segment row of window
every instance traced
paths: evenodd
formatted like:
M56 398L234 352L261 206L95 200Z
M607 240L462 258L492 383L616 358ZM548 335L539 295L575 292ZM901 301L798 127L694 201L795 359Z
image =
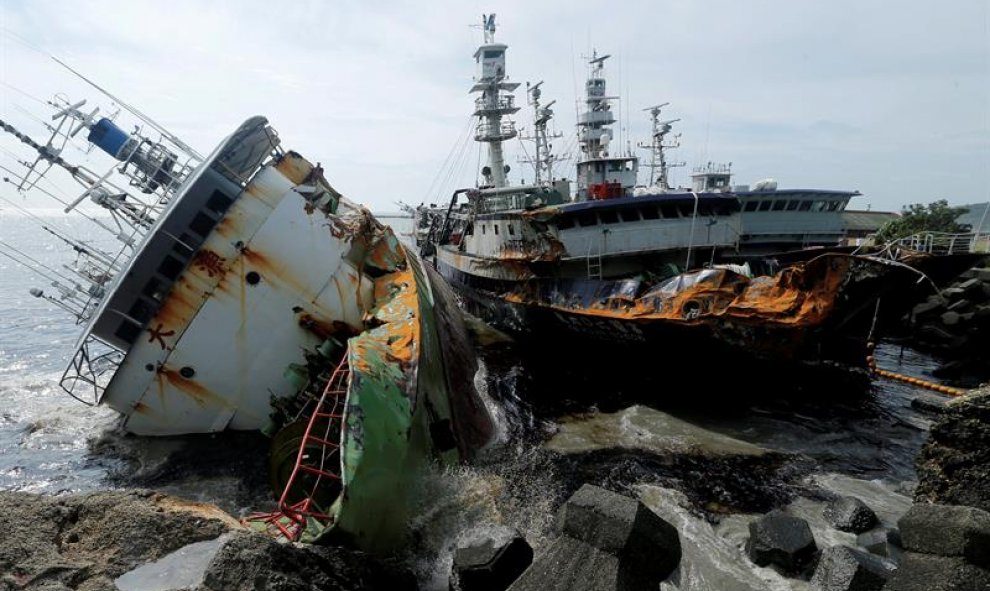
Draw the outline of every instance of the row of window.
M614 209L581 212L575 216L562 216L557 223L557 227L562 230L571 228L575 226L587 227L599 224L610 224L622 222L632 222L645 220L692 218L694 214L694 204L690 202L683 203L666 203L655 206L650 205L632 208ZM699 202L697 212L698 217L711 217L715 215L728 215L732 211L728 208L714 206Z
M169 290L232 203L233 199L216 189L208 199L203 209L196 213L187 227L188 231L181 233L176 241L173 237L171 247L162 259L154 275L149 278L128 310L126 316L115 332L115 336L132 345L143 330L145 324L156 314ZM162 236L172 236L162 231ZM131 319L140 323L136 325Z
M836 211L841 211L845 209L846 202L841 200L798 200L769 199L765 200L750 200L746 202L743 208L743 212L788 211L809 211L813 212Z
M515 231L514 224L510 222L506 222L504 225L497 222L493 222L490 224L493 228L493 232L495 235L499 235L501 226L507 229L509 235L515 235ZM482 235L487 234L488 223L481 223L480 226ZM473 224L467 227L465 234L469 236L474 234Z

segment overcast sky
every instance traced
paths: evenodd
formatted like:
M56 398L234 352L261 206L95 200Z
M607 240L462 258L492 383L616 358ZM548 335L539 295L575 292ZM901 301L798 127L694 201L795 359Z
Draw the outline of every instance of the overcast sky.
M573 145L574 101L586 73L582 58L592 47L615 56L609 62L610 91L622 97L622 144L648 139L647 106L670 101L666 116L681 118L682 146L675 156L689 165L674 172L674 182L687 183L689 168L705 161L732 162L737 184L772 176L783 187L858 189L864 193L850 207L888 209L944 197L954 204L985 201L990 193L990 23L987 0L811 1L476 2L472 1L369 2L37 1L1 0L0 117L41 136L40 125L24 111L46 118L52 113L30 96L47 100L57 91L107 107L111 104L28 45L60 57L121 98L133 104L205 154L249 115L267 115L286 145L323 164L330 182L347 196L376 210L393 210L396 199L414 204L475 182L478 150L472 141L450 179L442 166L467 127L473 104L468 92L474 73L473 53L482 38L476 25L484 12L497 12L497 40L509 44L507 72L517 82L544 80L544 99L557 99L558 152ZM514 140L506 146L514 183L533 175L516 161L521 146ZM66 157L106 168L99 155L68 151ZM0 147L24 155L23 147L5 136ZM3 166L15 165L9 154L0 153ZM519 126L528 126L529 113L518 114ZM1 186L3 196L12 196L10 185ZM524 105L524 86L515 94Z

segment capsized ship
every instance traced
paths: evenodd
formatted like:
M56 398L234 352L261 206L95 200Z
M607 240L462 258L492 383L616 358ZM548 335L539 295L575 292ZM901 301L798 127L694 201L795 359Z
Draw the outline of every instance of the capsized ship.
M742 228L739 199L719 186L706 186L686 191L671 190L661 153L659 182L645 188L636 187L637 157L613 148L611 125L616 121L603 70L608 55L592 55L585 90L585 110L578 118L577 191L572 201L565 186L553 177L545 127L552 113L532 96L536 142L536 183L530 187L508 185L501 142L517 136L513 123L504 119L517 111L511 92L519 85L508 80L505 62L506 45L494 42L494 17L484 19L485 40L474 55L479 69L472 91L481 95L475 100L476 140L489 146L484 186L456 191L441 222L433 224L422 253L432 256L439 271L461 295L471 311L540 345L535 350L574 350L577 359L592 352L596 360L615 359L622 363L663 355L665 363L718 350L720 363L729 358L758 359L777 363L840 362L865 366L867 323L857 320L882 293L917 277L902 264L868 257L829 255L795 266L773 277L752 277L748 266L712 264L737 252ZM650 109L654 122L654 153L662 146L671 121L659 121L660 105Z
M273 434L272 479L294 539L311 523L320 536L337 536L367 549L387 548L402 538L405 498L419 468L429 461L453 462L471 457L489 440L493 427L488 411L472 384L477 362L450 289L364 208L342 197L325 179L322 167L287 149L264 117L251 117L205 158L163 131L158 138L123 131L114 121L78 110L83 104L59 104L52 138L43 146L4 121L0 125L36 151L37 160L19 180L22 191L35 187L40 173L58 165L86 189L65 211L70 212L88 198L110 214L110 222L95 220L114 231L121 247L117 253L103 251L84 241L61 235L78 253L73 285L56 284L57 295L33 291L72 312L86 326L61 384L70 395L87 403L106 405L121 413L123 429L139 435L165 435L263 429ZM116 160L115 168L100 176L59 156L68 138L87 129L89 142ZM130 190L110 178L127 178Z

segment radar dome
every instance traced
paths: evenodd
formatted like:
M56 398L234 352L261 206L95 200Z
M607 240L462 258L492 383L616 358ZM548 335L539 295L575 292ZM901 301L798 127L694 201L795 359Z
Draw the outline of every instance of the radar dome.
M778 184L776 180L772 178L765 178L757 181L753 183L752 188L753 191L776 191Z

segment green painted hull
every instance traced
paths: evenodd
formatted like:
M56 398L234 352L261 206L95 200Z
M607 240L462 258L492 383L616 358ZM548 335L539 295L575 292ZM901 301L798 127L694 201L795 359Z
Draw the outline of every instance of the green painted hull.
M394 274L376 280L386 283L386 294L375 303L374 321L382 324L347 341L350 376L342 438L342 491L332 508L333 524L323 530L308 528L303 540L321 543L346 543L371 552L387 552L403 543L419 475L430 462L453 464L468 458L488 441L494 428L489 413L472 385L477 363L460 314L450 289L412 253L408 253Z

